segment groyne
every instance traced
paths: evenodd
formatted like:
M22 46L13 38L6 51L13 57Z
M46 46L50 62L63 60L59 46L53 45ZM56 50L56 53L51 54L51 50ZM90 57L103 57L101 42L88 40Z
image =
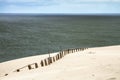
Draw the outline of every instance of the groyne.
M89 48L77 48L73 49L68 49L61 51L54 55L47 54L50 55L48 57L43 59L38 62L40 63L37 62L29 64L26 65L11 72L20 72L25 70L29 70L36 69L42 67L48 66L57 61L61 59L65 56L69 54L74 53L79 51L83 51ZM5 76L9 75L9 73L6 73Z

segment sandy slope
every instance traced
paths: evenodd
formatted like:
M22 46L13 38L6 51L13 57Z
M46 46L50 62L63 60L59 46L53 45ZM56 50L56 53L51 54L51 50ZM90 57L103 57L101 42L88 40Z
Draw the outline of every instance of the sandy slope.
M40 67L36 69L30 70L26 70L19 72L12 72L10 71L12 71L23 66L23 65L35 62L38 62L39 64L40 59L47 57L48 55L37 56L26 58L10 61L8 62L0 63L0 80L41 80L39 79L46 80L120 80L120 46L109 46L111 47L106 47L90 48L84 51L80 52L72 53L67 55L58 61L48 66L44 67ZM10 74L7 76L1 76L6 73L8 73ZM54 53L53 55L55 55Z

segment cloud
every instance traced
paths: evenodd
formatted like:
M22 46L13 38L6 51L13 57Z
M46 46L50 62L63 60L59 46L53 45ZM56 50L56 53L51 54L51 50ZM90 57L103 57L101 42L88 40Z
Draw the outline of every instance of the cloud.
M0 2L14 3L28 3L26 2L31 3L31 2L38 3L46 2L53 3L69 3L67 4L71 3L75 3L86 2L120 2L120 0L0 0Z
M0 0L0 6L3 2L5 6L9 5L7 6L11 5L22 6L50 6L59 5L57 6L62 5L69 5L67 6L71 5L69 6L73 5L77 5L75 4L79 5L84 4L99 3L106 3L104 2L108 3L106 2L113 3L115 2L116 3L120 2L120 0Z
M80 4L74 5L75 4L67 5L69 4L64 5L66 4L62 5L64 4L60 5L46 6L31 6L33 7L25 6L10 5L6 8L6 10L7 12L12 13L115 13L120 12L119 10L120 10L119 4L116 5L115 3L114 6L113 4L104 4L100 3L96 4L92 3L90 4L84 4L78 5ZM113 5L113 6L112 6L110 5Z
M120 0L68 0L70 1L66 0L67 2L71 1L69 2L120 2ZM60 0L63 1L65 0Z
M120 0L0 0L0 5L2 4L2 7L0 6L1 7L2 11L6 12L15 13L106 13L113 12L115 13L120 12Z
M14 2L16 3L16 2L38 2L39 0L0 0L0 1L2 1L2 2L8 2L8 3L10 2L11 3L13 2L14 3ZM41 0L40 0L41 1ZM43 1L43 0L42 0Z
M3 3L5 7L12 5L17 6L27 6L25 7L30 6L28 7L33 6L48 6L55 5L57 4L53 1L55 0L48 1L50 0L0 0L0 5Z

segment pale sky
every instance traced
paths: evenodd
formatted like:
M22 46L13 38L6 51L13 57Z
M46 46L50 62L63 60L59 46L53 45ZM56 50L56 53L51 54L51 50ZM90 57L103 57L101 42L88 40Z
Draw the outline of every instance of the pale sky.
M108 13L112 14L115 13L115 14L118 13L119 15L120 11L120 0L0 0L0 13L61 13L78 14L94 14L99 13L99 14L103 13L101 14Z

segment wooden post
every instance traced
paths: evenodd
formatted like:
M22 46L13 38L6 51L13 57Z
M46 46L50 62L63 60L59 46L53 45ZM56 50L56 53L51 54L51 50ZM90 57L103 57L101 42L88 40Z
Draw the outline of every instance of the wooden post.
M57 54L58 58L58 61L60 59L59 54Z
M20 69L15 70L18 72L20 72Z
M52 62L52 60L50 56L48 59L48 64L51 64Z
M57 62L58 58L57 55L55 57Z
M68 55L69 53L69 48L68 50Z
M5 74L6 77L8 74Z
M50 57L50 63L52 63L52 57Z
M31 65L28 65L28 69L31 70L32 69Z
M60 54L60 58L62 58L63 57L61 52Z
M47 62L45 58L44 60L45 66L47 66Z
M42 59L40 65L41 63L41 67L45 66L44 65L44 64Z
M53 55L53 60L55 63L55 59Z
M35 64L35 68L38 68L38 64L36 62Z
M48 64L49 66L50 63L50 58L49 57L47 58Z

